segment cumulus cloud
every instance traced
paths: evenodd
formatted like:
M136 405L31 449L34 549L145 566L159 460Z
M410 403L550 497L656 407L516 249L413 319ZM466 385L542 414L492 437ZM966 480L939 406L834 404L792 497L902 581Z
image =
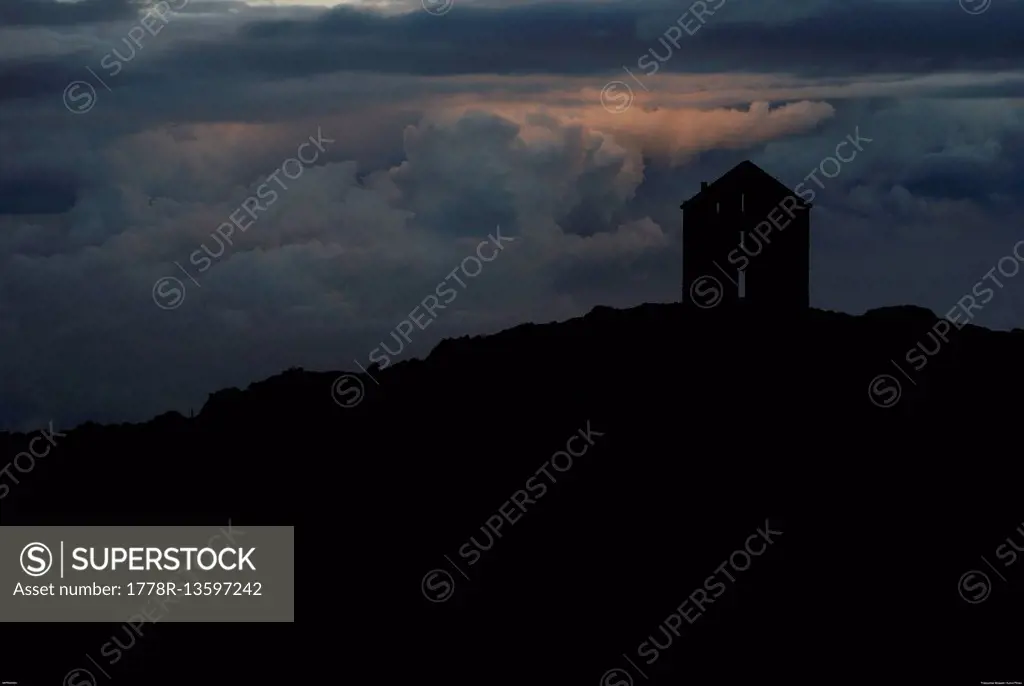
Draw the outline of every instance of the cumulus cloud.
M95 3L45 21L23 0L7 5L0 51L0 247L0 428L32 421L141 420L170 409L199 408L209 391L244 385L296 364L315 369L352 368L497 229L514 239L405 350L407 356L424 354L443 336L486 332L521 323L579 316L597 304L623 306L681 298L681 201L743 159L751 159L792 188L856 130L872 141L817 191L812 219L812 297L814 306L857 312L881 305L916 303L944 313L1013 246L1022 218L1024 128L1020 42L1010 37L1022 6L1004 3L975 18L944 2L801 2L776 11L729 1L651 77L632 68L681 11L667 3L461 3L442 18L400 2L375 15L352 8L272 7L196 3L144 44L116 76L102 71L101 60L137 22L138 9L121 3ZM318 130L333 140L286 190L201 273L191 258L224 223ZM1024 321L1012 283L978 317L984 325L1008 328ZM97 99L91 112L73 114L61 99L67 83L91 82ZM173 311L154 304L153 283L163 277L179 278L186 299ZM631 104L622 111L602 106L601 89L611 79L628 84Z

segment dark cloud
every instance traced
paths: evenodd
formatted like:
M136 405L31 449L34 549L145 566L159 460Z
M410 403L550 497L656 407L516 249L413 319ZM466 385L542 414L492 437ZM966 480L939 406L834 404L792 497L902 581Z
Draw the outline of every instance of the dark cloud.
M69 82L82 76L75 73L85 59L62 58L44 58L12 60L0 64L0 101L23 99L52 98L56 92L59 97Z
M437 75L470 74L600 74L627 66L641 74L728 71L784 71L816 76L861 73L917 73L970 68L1011 69L1024 65L1024 47L1016 27L1024 24L1024 3L1006 4L979 16L966 15L956 3L934 2L856 2L820 5L813 14L780 23L767 18L737 22L730 17L731 5L723 6L702 25L687 10L653 14L648 5L524 5L502 10L468 6L439 19L424 12L385 17L342 6L313 19L255 21L242 27L233 40L193 47L176 58L193 69L216 63L217 68L278 78L343 71ZM651 26L663 27L652 35Z
M0 4L0 27L29 26L51 26L55 27L118 20L135 16L139 8L143 6L142 0L82 0L72 3L53 0L3 0Z
M850 2L815 15L776 26L766 26L753 22L715 24L712 17L706 26L687 39L687 51L699 57L708 56L717 67L744 64L758 70L793 68L804 74L934 72L969 68L1011 69L1021 66L1024 48L1012 27L1024 23L1024 3L1009 3L999 7L997 11L975 16L968 15L955 3L921 2Z
M926 154L906 171L900 184L915 196L961 200L972 200L986 204L994 199L1024 197L1024 139L1019 132L1013 132L1004 137L996 138L974 145L963 145Z
M40 173L24 173L15 178L0 178L0 214L22 215L33 214L60 214L68 211L74 206L77 195L76 183L69 179L50 176Z
M982 16L969 16L948 0L878 3L811 0L761 4L727 1L695 36L682 35L677 48L626 114L605 112L598 91L654 45L685 8L666 3L465 3L440 18L421 11L387 17L345 8L323 11L193 3L111 76L100 63L137 22L134 10L101 25L99 13L73 27L67 18L4 31L0 62L0 360L0 425L147 418L169 409L199 408L210 390L246 384L294 365L315 369L353 367L498 227L514 240L406 350L423 355L443 336L482 333L521 323L575 317L597 304L622 306L681 297L681 201L743 159L751 159L790 186L797 185L855 129L873 141L817 194L812 224L813 305L857 313L871 307L915 303L943 313L1011 248L1024 221L1024 126L1020 64L1021 4L996 3ZM193 285L174 263L195 271L189 257L319 128L334 142L246 232L237 231L223 257ZM1024 323L1024 309L1008 288L982 313L980 324L1005 328ZM153 304L152 284L167 275L181 280L188 293L180 309L165 311ZM98 99L94 111L74 115L61 100L65 86L76 80L91 82Z

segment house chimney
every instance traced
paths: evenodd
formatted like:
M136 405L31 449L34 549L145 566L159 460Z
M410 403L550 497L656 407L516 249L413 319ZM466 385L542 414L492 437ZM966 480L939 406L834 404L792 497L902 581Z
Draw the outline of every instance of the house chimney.
M705 191L708 187L708 183L704 181L702 181L701 184L701 192Z

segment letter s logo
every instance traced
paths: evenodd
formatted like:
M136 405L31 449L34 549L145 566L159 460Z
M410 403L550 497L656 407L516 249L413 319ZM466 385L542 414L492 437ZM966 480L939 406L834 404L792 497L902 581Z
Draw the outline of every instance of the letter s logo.
M633 680L628 672L623 669L611 669L603 675L600 682L600 686L633 686Z
M52 554L47 546L41 543L30 543L21 551L20 562L22 567L26 574L33 577L39 577L45 575L52 568L53 558ZM30 565L25 560L35 563Z

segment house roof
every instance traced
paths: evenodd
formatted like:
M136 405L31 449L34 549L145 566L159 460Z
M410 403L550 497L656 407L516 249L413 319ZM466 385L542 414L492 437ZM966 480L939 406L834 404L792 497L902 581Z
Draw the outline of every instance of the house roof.
M794 196L798 203L807 209L811 208L812 204L803 200L784 184L749 160L745 160L734 167L691 198L685 201L680 205L680 209L684 209L688 204L696 200L705 193L711 193L735 186L744 187L767 184L773 187L780 196L789 195Z

